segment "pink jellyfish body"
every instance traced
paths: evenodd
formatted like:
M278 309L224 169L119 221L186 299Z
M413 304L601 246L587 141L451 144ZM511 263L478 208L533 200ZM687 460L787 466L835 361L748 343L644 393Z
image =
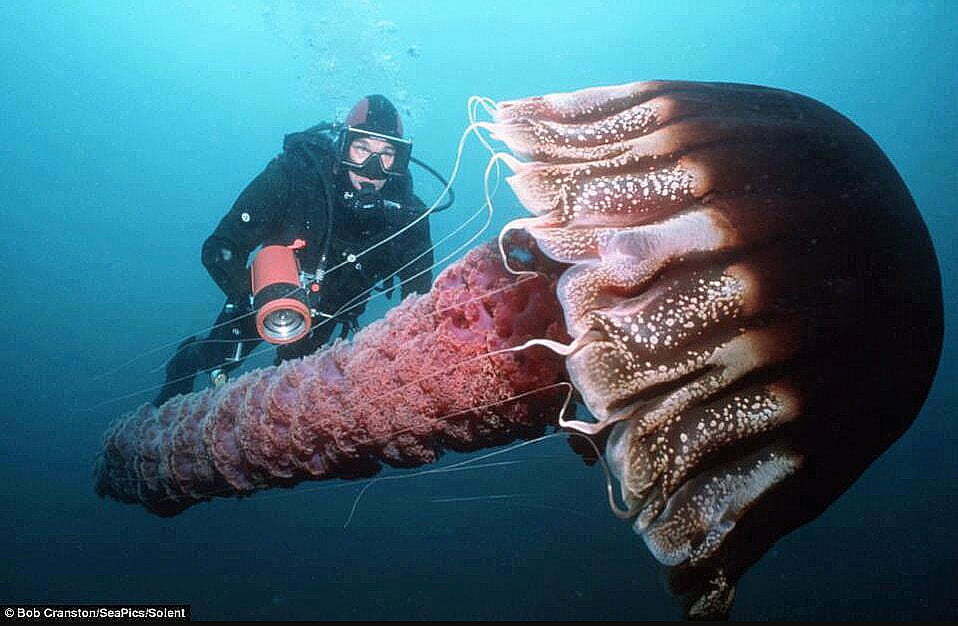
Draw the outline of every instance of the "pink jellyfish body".
M97 471L97 492L170 516L214 495L236 495L307 479L370 476L384 463L405 468L435 460L443 449L472 450L535 435L552 424L596 438L617 481L624 511L655 557L669 570L672 591L684 597L687 617L727 617L738 578L782 536L819 515L911 424L923 402L936 369L943 334L940 276L928 233L901 178L875 143L854 124L823 104L790 92L748 85L648 81L499 103L489 128L513 152L511 187L532 216L512 223L533 237L508 236L509 267L539 274L509 272L494 246L482 246L442 273L429 294L411 298L347 342L297 361L249 373L226 386L172 399L157 410L147 405L116 422L107 434ZM560 416L565 381L570 381L593 419ZM567 345L556 353L534 342L540 338Z

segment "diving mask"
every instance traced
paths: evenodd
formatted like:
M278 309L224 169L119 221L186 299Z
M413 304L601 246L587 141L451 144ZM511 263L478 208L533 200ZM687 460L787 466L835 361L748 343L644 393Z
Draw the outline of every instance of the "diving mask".
M408 164L411 156L412 142L404 139L348 126L341 131L339 146L340 164L353 171L369 179L378 180L405 175L408 170Z

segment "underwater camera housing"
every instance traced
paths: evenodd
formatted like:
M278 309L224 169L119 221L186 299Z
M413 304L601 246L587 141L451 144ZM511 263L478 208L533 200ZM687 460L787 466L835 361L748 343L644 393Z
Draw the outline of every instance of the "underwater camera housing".
M258 334L266 341L273 344L287 344L299 340L310 331L312 321L305 290L301 286L299 262L294 252L306 244L298 238L291 246L273 245L263 247L256 255L251 270L253 306L256 311L256 326Z

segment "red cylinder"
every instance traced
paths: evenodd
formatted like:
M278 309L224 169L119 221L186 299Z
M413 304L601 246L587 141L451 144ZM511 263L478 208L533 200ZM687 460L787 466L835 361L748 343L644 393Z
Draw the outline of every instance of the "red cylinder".
M265 246L257 253L251 269L252 292L254 296L266 286L278 283L283 283L299 286L299 265L293 249L280 245Z
M294 252L296 244L290 247L279 245L266 246L258 252L251 268L251 277L254 306L257 310L256 317L257 332L267 342L275 344L287 344L297 341L307 334L311 327L311 314L300 281L300 267Z

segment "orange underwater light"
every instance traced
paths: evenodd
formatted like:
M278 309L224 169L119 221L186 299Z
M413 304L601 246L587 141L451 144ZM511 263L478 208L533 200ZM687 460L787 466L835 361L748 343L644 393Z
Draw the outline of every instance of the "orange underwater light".
M305 293L301 286L299 263L293 251L306 245L302 240L297 239L291 246L274 245L263 247L257 254L251 269L253 305L257 311L256 318L257 331L265 341L275 344L287 344L297 341L307 334L311 327L311 316Z

